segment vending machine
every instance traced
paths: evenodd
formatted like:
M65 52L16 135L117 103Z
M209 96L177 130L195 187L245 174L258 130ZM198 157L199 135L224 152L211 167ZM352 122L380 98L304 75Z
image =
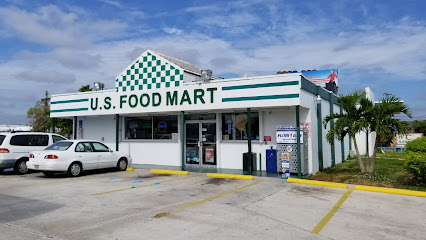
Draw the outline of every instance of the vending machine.
M277 171L283 173L289 172L292 173L298 173L297 154L297 130L295 126L277 126L276 134L277 148ZM308 166L308 129L304 128L300 128L300 139L301 167L301 171L302 175L306 175L309 171ZM284 168L289 167L288 171Z

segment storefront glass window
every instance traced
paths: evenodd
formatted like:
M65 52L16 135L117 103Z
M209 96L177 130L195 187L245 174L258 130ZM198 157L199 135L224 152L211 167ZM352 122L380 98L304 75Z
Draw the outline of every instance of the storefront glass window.
M152 139L152 118L148 116L146 117L130 117L126 118L125 122L126 126L126 138L129 139Z
M177 117L175 116L154 116L153 119L153 123L154 130L153 128L154 135L153 139L172 139L173 135L174 132L177 138L178 128Z
M156 116L152 117L148 116L142 117L129 117L125 119L126 129L126 139L159 139L170 140L178 136L178 127L177 116Z
M248 140L247 133L247 113L242 112L240 113L226 113L222 114L222 140ZM251 122L252 140L259 140L259 116L258 112L251 112Z

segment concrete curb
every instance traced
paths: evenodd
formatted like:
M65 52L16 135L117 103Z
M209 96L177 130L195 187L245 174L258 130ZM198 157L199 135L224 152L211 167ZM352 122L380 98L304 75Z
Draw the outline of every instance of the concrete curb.
M150 172L152 173L169 174L185 175L189 175L189 172L187 171L170 170L158 169L151 169Z
M426 197L426 192L416 191L410 190L396 189L388 188L376 187L370 186L356 185L355 188L355 190L367 191L376 192L386 193L403 195L416 196L422 197Z
M248 175L239 175L229 174L211 173L207 173L206 175L207 177L222 178L239 179L250 180L254 180L254 176Z
M309 180L293 178L289 178L288 180L287 178L287 182L292 183L300 183L305 184L322 186L329 187L339 188L348 189L348 187L346 184L340 183L327 182L321 181Z

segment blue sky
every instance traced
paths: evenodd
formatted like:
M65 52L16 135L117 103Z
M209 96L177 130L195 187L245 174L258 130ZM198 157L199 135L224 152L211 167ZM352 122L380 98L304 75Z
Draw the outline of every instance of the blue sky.
M215 76L230 77L268 75L284 70L327 69L339 69L339 91L343 94L370 87L378 100L385 93L392 93L404 100L414 112L414 119L426 119L426 1L420 0L372 0L358 1L294 0L190 1L158 1L76 0L58 1L0 0L0 124L27 124L26 111L42 98L46 90L53 94L76 92L80 86L98 81L104 82L107 88L114 88L114 78L145 50L150 49L187 61L202 69L212 69Z

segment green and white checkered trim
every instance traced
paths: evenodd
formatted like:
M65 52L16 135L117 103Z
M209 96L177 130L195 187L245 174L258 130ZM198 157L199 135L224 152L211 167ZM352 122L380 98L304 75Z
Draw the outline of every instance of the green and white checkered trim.
M120 74L116 79L116 88L117 92L122 92L140 90L154 89L174 87L178 87L182 85L183 79L183 69L171 63L162 57L154 55L147 51L146 51L131 65Z

